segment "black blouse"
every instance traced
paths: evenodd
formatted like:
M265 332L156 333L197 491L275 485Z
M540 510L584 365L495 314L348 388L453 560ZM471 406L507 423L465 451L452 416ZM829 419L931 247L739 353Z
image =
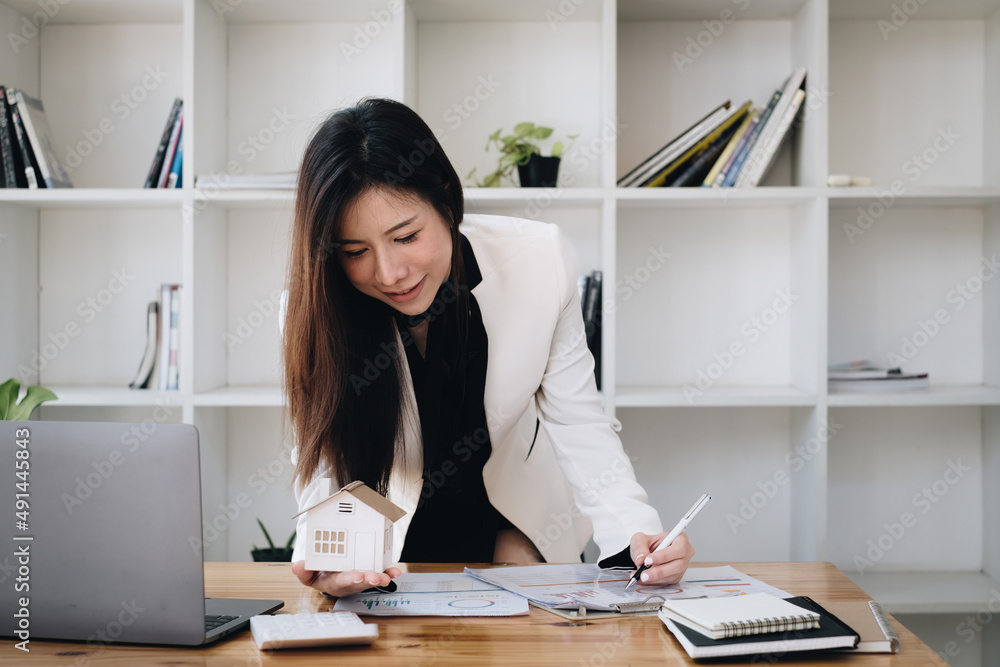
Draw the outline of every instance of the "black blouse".
M497 530L513 526L490 504L483 478L483 468L492 451L484 404L488 341L479 306L471 291L482 279L471 245L464 235L460 235L462 257L468 284L458 287L468 304L466 333L456 318L455 301L458 296L449 282L443 283L426 313L410 318L397 313L397 322L403 340L419 413L423 440L423 484L419 503L407 532L401 558L402 562L492 562ZM408 327L416 324L429 317L425 354L421 356Z

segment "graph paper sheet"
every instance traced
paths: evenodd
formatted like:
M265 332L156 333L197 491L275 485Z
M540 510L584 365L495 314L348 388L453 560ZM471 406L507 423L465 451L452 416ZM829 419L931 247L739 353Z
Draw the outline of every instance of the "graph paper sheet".
M438 616L508 616L528 614L527 600L521 596L461 573L406 573L395 579L397 586L397 593L384 593L360 594L337 599L334 611L352 611L360 615L401 616L433 615Z
M788 593L748 576L729 566L689 568L681 582L671 586L634 586L627 591L623 589L633 571L625 570L605 570L592 563L563 565L559 564L478 569L466 568L466 573L551 608L568 609L583 607L594 610L606 611L614 609L613 605L640 602L652 595L659 595L668 600L708 597L723 597L762 592L781 597L790 597Z

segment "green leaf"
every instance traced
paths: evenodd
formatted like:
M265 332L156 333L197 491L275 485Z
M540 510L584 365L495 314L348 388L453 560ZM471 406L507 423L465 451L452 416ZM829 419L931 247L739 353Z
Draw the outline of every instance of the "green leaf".
M2 385L0 385L0 420L7 420L11 408L17 399L20 389L21 384L16 378L11 378Z
M551 152L551 156L556 157L561 157L563 150L563 142L556 142L552 147Z
M517 137L522 138L530 135L533 131L535 127L534 123L530 122L524 122L517 124L514 128L514 133Z
M257 518L257 522L264 534L271 549L275 549L274 544L268 532L259 518Z
M549 137L553 133L553 128L540 126L535 128L531 134L531 136L541 140Z
M502 130L502 128L500 128L490 135L488 139L490 142L498 140L501 134Z
M16 406L8 411L8 420L15 421L24 421L28 419L36 407L43 402L54 400L58 398L53 392L38 385L28 387L25 398Z

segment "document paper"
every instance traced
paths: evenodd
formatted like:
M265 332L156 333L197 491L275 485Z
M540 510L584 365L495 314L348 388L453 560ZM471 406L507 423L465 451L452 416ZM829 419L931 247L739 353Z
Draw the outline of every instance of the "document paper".
M680 599L726 597L761 592L781 597L791 597L788 593L748 576L729 566L689 568L681 582L671 586L659 586L639 585L623 590L633 571L601 569L594 563L584 564L522 566L478 569L466 568L465 573L523 596L538 604L557 609L583 608L604 611L614 610L617 604L641 602L651 595L658 595L667 600Z
M339 598L334 605L334 611L351 611L361 615L398 616L418 616L427 615L450 616L508 616L528 614L527 600L521 596L461 573L406 573L394 579L398 590L394 593L367 593Z

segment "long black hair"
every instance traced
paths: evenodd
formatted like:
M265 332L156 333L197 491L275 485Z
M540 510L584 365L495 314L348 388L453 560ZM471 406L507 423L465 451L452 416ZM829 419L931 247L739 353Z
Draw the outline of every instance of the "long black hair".
M363 193L381 190L400 196L418 198L431 204L450 227L452 240L451 272L446 286L455 291L454 312L458 323L464 323L468 297L459 287L465 284L459 229L464 214L462 184L433 132L415 112L402 103L389 99L365 98L355 106L335 111L321 124L309 142L299 169L288 277L289 296L283 337L284 385L298 449L296 480L307 483L325 462L341 484L358 479L386 496L402 422L402 383L405 353L396 343L395 309L354 289L343 272L336 251L345 214Z

